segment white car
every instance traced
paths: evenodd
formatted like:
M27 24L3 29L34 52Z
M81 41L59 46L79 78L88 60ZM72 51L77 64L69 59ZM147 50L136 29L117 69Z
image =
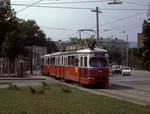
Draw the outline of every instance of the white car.
M131 74L131 69L129 67L125 66L126 67L122 67L122 76L130 76Z

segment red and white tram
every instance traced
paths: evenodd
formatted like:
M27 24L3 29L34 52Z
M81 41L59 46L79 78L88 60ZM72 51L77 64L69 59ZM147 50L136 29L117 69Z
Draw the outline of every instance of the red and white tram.
M84 85L100 85L103 87L108 85L109 83L109 70L107 66L108 64L108 53L106 50L98 48L96 48L92 50L90 49L86 49L73 51L59 52L51 54L48 54L41 57L41 72L46 75L52 76L58 79L62 79L74 81Z

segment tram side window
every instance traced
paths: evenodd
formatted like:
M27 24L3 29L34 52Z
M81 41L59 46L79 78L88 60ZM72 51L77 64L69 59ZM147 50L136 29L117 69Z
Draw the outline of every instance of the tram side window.
M87 67L87 57L84 57L84 66Z
M66 64L66 57L64 57L64 67Z
M74 66L74 56L68 56L68 65L73 66Z
M74 56L71 56L71 66L74 66L74 60L75 62Z
M83 65L83 57L80 57L80 67L84 66Z
M58 67L60 64L60 57L58 57Z
M48 60L48 65L50 65L49 61L49 57Z
M44 64L46 64L46 59L44 57Z
M78 61L79 63L78 57L75 57L75 65L77 68L78 65Z
M56 58L56 65L58 65L58 58Z
M51 58L51 65L55 65L55 58L53 58L55 57Z
M62 63L61 62L61 57L59 57L59 67Z
M57 58L55 58L55 62L54 65L57 65Z
M68 56L68 65L70 65L70 56Z
M64 65L63 61L64 63L64 59L62 55L62 59L61 63L62 67Z
M48 65L48 59L46 57L46 65Z
M66 66L66 57L64 57L64 66Z
M68 64L68 57L66 57L66 67Z

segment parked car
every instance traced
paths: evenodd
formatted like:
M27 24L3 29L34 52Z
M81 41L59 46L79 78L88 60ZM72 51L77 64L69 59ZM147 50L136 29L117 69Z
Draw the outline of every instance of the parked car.
M127 66L122 66L122 76L130 76L131 74L131 68Z
M112 72L112 74L121 74L122 72L121 66L119 65L113 65L111 70Z

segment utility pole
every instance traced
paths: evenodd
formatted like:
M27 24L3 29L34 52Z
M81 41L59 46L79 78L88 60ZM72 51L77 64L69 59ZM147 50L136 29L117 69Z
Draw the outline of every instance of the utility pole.
M128 65L128 45L129 47L128 39L128 35L126 35L127 39L127 67Z
M96 20L97 32L97 38L99 41L99 13L103 13L98 9L100 8L96 7L96 10L91 10L92 12L96 12Z

